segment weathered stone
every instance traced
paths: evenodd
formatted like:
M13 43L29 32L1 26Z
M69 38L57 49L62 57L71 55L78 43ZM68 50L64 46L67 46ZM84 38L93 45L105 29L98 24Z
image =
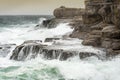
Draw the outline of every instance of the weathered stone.
M76 16L81 16L83 14L84 10L85 9L77 8L69 8L61 7L54 10L54 16L57 18L72 18Z

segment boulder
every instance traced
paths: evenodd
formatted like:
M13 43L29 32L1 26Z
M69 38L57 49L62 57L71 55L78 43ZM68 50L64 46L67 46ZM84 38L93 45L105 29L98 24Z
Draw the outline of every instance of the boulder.
M102 37L109 38L110 38L113 39L111 38L116 39L120 39L120 30L115 28L115 26L108 26L104 28L103 27L102 33Z

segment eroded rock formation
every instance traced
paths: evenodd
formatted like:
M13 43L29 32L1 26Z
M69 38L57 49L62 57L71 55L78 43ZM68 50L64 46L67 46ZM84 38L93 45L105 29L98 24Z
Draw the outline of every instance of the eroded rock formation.
M85 0L85 7L84 11L83 8L80 13L78 11L79 16L74 16L76 15L71 13L74 13L72 12L78 9L73 9L69 10L69 8L64 8L66 7L56 9L54 13L55 17L58 18L64 18L62 17L69 18L71 16L73 20L71 21L70 25L73 26L74 30L70 37L83 39L82 45L88 45L96 47L102 47L106 49L107 51L107 56L114 56L120 54L120 0ZM71 12L68 13L67 10ZM69 14L69 16L66 15L67 14ZM63 12L63 13L60 12L64 11ZM65 16L63 16L64 14L65 14ZM57 14L60 13L59 15Z
M87 25L88 27L88 31L85 31L88 33L85 33L85 35L83 43L85 45L91 45L97 47L102 47L107 49L107 56L111 56L112 54L112 57L116 55L120 54L120 25L120 1L118 0L86 0L85 5L86 5L85 12L85 13L82 18L82 21L81 21L79 22L80 24L76 24L77 26L76 28L75 26L75 31L73 32L72 36L74 36L75 35L76 38L76 35L77 34L79 33L79 36L78 34L77 37L84 35L79 32L81 32L85 32L82 28ZM82 22L82 24L83 26L81 26L81 22ZM78 33L75 34L73 34L76 32Z

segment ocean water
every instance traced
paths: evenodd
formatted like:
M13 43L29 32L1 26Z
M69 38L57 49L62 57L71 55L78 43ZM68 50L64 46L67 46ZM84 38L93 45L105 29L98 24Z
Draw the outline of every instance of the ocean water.
M49 60L44 59L40 57L40 55L33 59L25 61L17 61L11 60L9 59L12 54L13 49L17 46L13 46L11 49L11 51L4 57L1 56L0 59L0 80L120 80L120 57L118 56L115 58L110 60L106 60L102 61L95 57L90 57L82 60L77 57L79 56L76 56L65 61L60 61L59 59ZM29 40L40 40L44 41L46 37L62 37L63 35L71 33L73 31L68 24L69 23L64 23L58 24L55 28L49 29L46 28L41 26L37 27L35 26L38 24L42 25L41 24L43 20L51 18L51 16L0 16L0 45L7 44L14 44L19 45L23 43L24 41ZM64 45L73 45L74 43L74 46L69 46L63 48L67 49L72 49L74 48L83 51L93 52L97 52L98 51L94 48L90 46L84 46L81 44L82 40L74 39L72 39L72 43L68 40L69 41L63 40L59 41L59 43L64 43Z

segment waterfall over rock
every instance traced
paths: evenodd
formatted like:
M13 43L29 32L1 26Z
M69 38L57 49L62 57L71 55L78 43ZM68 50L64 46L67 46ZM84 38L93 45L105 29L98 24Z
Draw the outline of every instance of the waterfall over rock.
M22 61L35 58L36 57L39 55L41 55L39 56L45 59L52 60L52 59L67 60L69 58L76 57L74 56L79 56L80 59L85 59L83 58L94 56L98 58L99 59L103 59L103 54L105 59L104 51L97 49L92 52L93 51L88 51L80 50L78 50L83 48L81 47L82 48L78 48L78 44L77 46L74 46L78 43L72 43L73 40L71 39L72 40L67 41L69 40L63 40L63 43L62 40L59 40L55 41L50 45L46 45L41 43L37 43L37 41L34 41L36 40L30 42L29 40L28 42L26 41L21 45L16 47L13 51L13 53L11 57L9 58L11 59L19 61Z

